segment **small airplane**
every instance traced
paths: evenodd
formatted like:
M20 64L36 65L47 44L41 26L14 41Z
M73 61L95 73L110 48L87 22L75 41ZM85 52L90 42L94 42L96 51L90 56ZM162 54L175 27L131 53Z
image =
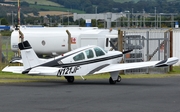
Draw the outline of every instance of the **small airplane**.
M81 76L84 80L83 76L93 74L108 73L110 74L109 83L112 84L116 84L116 82L120 82L121 80L119 73L120 70L124 70L131 69L147 67L160 67L172 65L178 62L179 59L175 57L172 57L165 60L159 61L138 62L136 63L120 63L122 59L124 54L131 51L119 52L121 51L110 51L106 52L101 48L97 46L93 45L88 46L79 48L56 57L48 59L42 59L38 58L28 41L24 41L24 42L18 44L19 50L20 48L22 58L23 66L9 66L5 67L2 71L6 72L19 73L31 75L53 76L57 76L59 77L64 76L67 81L67 82L72 83L74 82L74 76Z

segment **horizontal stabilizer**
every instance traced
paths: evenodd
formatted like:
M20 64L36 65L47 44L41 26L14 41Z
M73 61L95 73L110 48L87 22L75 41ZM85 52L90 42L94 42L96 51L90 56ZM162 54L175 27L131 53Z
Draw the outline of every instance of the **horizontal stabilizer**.
M22 73L22 72L24 69L24 67L22 66L7 66L1 71L5 72L18 73Z

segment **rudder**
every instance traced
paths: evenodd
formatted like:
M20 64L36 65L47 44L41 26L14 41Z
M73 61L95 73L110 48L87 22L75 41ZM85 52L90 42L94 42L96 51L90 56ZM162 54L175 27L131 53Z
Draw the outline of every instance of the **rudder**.
M40 61L36 54L32 48L28 41L24 41L24 42L18 44L19 48L21 52L21 55L24 67L25 70L29 68L31 68L40 64Z

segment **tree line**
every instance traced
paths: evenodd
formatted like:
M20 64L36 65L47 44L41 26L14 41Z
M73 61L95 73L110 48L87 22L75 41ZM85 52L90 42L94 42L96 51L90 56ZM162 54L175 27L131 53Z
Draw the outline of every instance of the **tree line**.
M101 0L103 1L95 0L49 0L55 2L62 5L67 8L72 9L77 9L85 11L87 13L95 13L96 11L96 6L97 8L98 13L109 12L107 11L114 12L122 12L126 10L132 11L132 8L134 12L140 12L144 10L144 11L149 12L154 12L156 6L156 8L157 12L162 13L160 12L167 13L179 13L180 11L180 7L179 9L180 3L180 1L174 0L175 1L163 0L141 0L137 2L132 1L121 3L115 2L112 0Z

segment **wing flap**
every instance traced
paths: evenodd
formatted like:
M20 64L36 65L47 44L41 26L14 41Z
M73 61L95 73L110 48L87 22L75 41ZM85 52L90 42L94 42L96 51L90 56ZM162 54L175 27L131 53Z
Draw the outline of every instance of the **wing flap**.
M94 73L95 74L104 73L118 71L123 70L134 69L138 68L151 67L159 67L172 65L178 62L179 59L174 57L170 58L166 59L168 60L158 61L152 61L144 62L130 63L116 64L112 64L108 66L107 66L100 70Z

